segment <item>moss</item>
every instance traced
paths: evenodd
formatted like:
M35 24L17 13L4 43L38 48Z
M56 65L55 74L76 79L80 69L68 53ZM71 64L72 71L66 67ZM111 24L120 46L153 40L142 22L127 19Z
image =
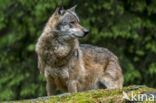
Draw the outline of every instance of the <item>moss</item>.
M41 103L41 102L44 103L96 103L94 102L101 103L99 102L106 103L104 102L109 103L126 103L126 102L128 103L129 101L122 98L123 96L123 92L124 90L131 99L131 96L132 90L135 95L144 93L149 92L156 92L156 89L152 88L149 88L145 86L140 86L132 85L134 86L125 87L121 89L101 89L89 91L84 92L80 92L68 95L60 96L53 96L48 99L44 100L40 99L41 100L37 99L32 102ZM147 101L143 101L143 103L148 103Z

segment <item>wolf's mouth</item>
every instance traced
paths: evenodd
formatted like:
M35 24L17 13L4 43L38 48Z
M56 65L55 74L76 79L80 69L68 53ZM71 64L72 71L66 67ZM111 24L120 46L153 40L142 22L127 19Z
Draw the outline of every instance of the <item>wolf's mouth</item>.
M86 35L80 36L73 34L72 33L73 36L78 38L82 38Z

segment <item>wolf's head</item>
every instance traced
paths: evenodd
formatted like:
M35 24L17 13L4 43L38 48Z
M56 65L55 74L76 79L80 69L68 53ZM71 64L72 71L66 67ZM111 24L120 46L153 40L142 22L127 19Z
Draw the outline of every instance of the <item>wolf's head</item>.
M55 29L57 33L58 34L63 37L66 38L70 39L75 38L81 38L85 36L87 33L88 35L88 30L83 27L79 24L80 22L80 21L76 13L75 14L75 10L76 6L73 7L69 9L65 10L64 11L63 7L58 7L55 11L53 15L53 19L55 19L50 21L54 23L55 21Z

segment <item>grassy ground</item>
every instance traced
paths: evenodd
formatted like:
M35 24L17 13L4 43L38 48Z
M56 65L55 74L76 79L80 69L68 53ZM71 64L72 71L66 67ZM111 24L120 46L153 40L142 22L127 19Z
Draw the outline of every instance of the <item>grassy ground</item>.
M49 97L42 97L35 99L23 101L16 101L17 103L20 102L28 102L28 103L32 102L39 103L131 103L133 99L133 101L140 101L144 103L156 103L156 93L156 89L145 87L147 86L128 86L130 87L125 87L121 89L102 89L89 91L83 92L81 92L70 94L67 95L67 94L55 96ZM125 92L129 98L129 100L127 99L123 99L123 95ZM155 101L153 101L152 96L154 96L155 97ZM141 95L145 95L144 96L142 99ZM133 93L133 97L132 98L132 93ZM133 98L134 96L136 99ZM149 101L146 101L147 100Z

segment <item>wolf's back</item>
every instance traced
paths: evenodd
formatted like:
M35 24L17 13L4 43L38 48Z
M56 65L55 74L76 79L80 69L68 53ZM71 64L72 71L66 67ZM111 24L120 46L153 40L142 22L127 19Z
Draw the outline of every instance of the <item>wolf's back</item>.
M89 58L94 60L94 62L102 64L100 63L104 63L108 61L112 58L118 61L117 57L111 52L107 49L102 47L99 47L87 44L80 44L80 48L83 54L84 59L85 58Z

